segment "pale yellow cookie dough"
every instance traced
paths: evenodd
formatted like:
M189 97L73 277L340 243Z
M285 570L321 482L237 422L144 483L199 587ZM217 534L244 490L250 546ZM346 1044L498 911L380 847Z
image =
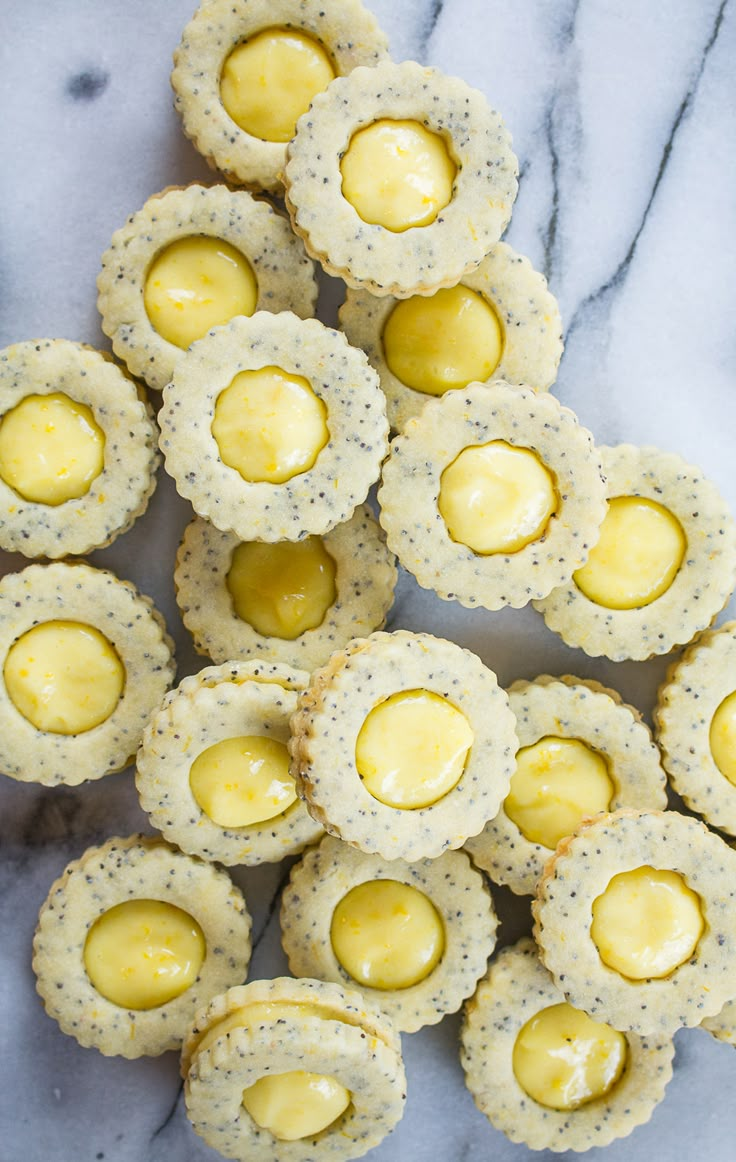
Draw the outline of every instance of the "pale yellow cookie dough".
M356 640L313 674L292 723L293 772L310 811L328 832L365 851L390 859L416 860L436 857L446 850L459 847L494 816L507 791L517 745L513 716L492 672L474 655L450 641L400 630ZM376 758L385 766L384 778L379 767L370 775Z
M698 821L674 812L622 810L584 824L572 837L561 843L546 867L533 906L535 933L542 959L571 1004L619 1029L646 1034L674 1032L679 1026L692 1026L719 1012L733 994L733 966L736 953L736 853ZM650 890L640 880L651 869L665 874L666 883ZM617 916L622 937L604 927L606 914ZM650 976L636 977L648 964Z
M554 383L563 348L560 311L543 275L533 269L528 259L503 242L498 242L475 270L466 274L458 286L401 301L389 295L378 298L367 291L349 288L339 312L340 325L351 343L363 349L378 372L387 398L387 412L392 429L401 431L409 419L418 414L432 396L464 388L469 382L499 379L545 391Z
M313 976L357 989L389 1015L399 1030L412 1032L458 1009L484 971L494 946L497 921L490 894L463 852L447 851L436 859L407 863L361 852L328 835L292 869L290 881L283 895L281 911L282 943L295 976ZM347 948L354 944L356 963L365 967L362 975L375 981L372 985L348 972L335 944L335 925L338 908L345 907L340 927ZM367 895L354 915L348 895L358 889ZM387 984L386 975L398 983ZM385 902L376 894L385 891Z
M168 695L147 726L137 758L136 783L141 803L152 823L169 840L191 854L227 865L273 862L297 853L320 836L323 829L309 816L288 773L289 720L296 708L298 692L305 687L309 674L279 663L233 662L207 668L184 681ZM205 762L210 759L195 783L195 764ZM225 749L221 758L211 748ZM252 752L254 762L245 761Z
M294 228L327 271L378 296L406 297L453 285L478 265L498 241L509 220L517 189L517 160L511 149L511 139L499 114L490 108L484 96L461 80L409 60L399 64L388 61L372 69L357 68L347 77L336 78L313 102L308 114L299 119L295 136L289 144L284 178L287 204ZM395 124L421 129L445 155L450 173L422 188L422 198L435 201L434 214L415 225L381 224L382 207L366 209L366 201L376 196L389 208L384 220L392 223L396 202L410 202L406 224L414 223L415 177L407 183L406 149L413 146L398 139L367 157L358 176L347 165L362 132L378 132ZM426 144L416 146L416 158L408 172L425 163Z
M736 1048L736 998L727 1002L719 1013L702 1021L701 1026L719 1040L726 1042Z
M167 470L175 479L179 493L191 502L196 512L224 531L231 531L243 540L300 540L309 534L321 535L349 518L377 478L386 447L387 425L384 400L376 376L362 352L349 346L342 334L313 319L302 320L288 311L276 314L260 311L250 318L240 317L208 334L179 359L160 412L161 444ZM315 428L306 437L303 425L294 423L291 396L276 383L273 393L246 400L241 420L230 421L219 405L231 390L240 391L242 375L263 369L276 370L304 382L300 389L308 408L321 405ZM310 448L314 463L303 469L291 466L291 454ZM268 478L270 460L292 473L282 483ZM241 459L233 458L230 438Z
M402 1116L407 1091L399 1038L388 1018L359 994L319 980L278 978L231 989L198 1013L183 1046L182 1064L187 1112L196 1132L226 1157L248 1162L311 1162L316 1157L348 1159L361 1156L384 1139Z
M510 793L496 816L479 835L468 840L465 846L474 860L494 881L508 885L517 895L533 894L545 864L560 839L575 830L584 817L599 811L610 811L625 807L661 809L666 808L665 775L651 733L636 709L623 703L618 694L594 681L568 676L557 679L544 674L533 681L516 681L508 690L510 707L516 718L520 750L530 755L530 767L523 785L517 786L519 754ZM565 743L575 748L571 754L564 753ZM591 794L590 782L596 780Z
M494 610L507 605L520 607L563 582L583 563L596 540L605 505L599 457L590 433L553 397L498 381L488 384L477 383L429 402L392 442L379 493L380 519L390 548L423 588L433 589L441 598ZM472 459L499 452L511 462L507 469Z
M66 339L37 339L14 344L0 352L0 548L34 557L57 558L108 546L144 513L156 484L158 431L148 408L131 379L106 354Z
M148 718L172 683L174 673L173 644L154 605L130 583L84 563L32 565L20 572L6 575L0 583L0 771L20 781L72 785L102 777L127 765L135 754Z
M315 624L299 631L300 605L310 602L304 587L310 576L299 555L310 548L306 542L284 542L273 545L253 541L243 548L251 556L243 562L245 580L249 564L261 565L262 575L244 593L249 599L265 589L264 579L273 576L274 584L270 601L266 591L260 603L278 624L265 626L266 633L240 614L232 593L237 592L237 578L231 574L242 544L235 534L220 531L198 516L188 524L178 553L174 577L178 604L185 624L194 638L196 649L219 663L234 657L251 657L287 662L309 670L324 663L333 651L342 647L352 638L381 628L393 600L397 571L380 526L367 505L359 505L349 520L313 540L332 566L332 600L316 607Z
M674 1044L669 1035L643 1037L629 1031L623 1039L611 1029L590 1026L584 1014L566 1009L564 995L540 961L534 941L525 938L499 953L466 1006L461 1034L461 1060L467 1085L480 1111L514 1142L523 1143L536 1150L579 1151L605 1146L648 1121L671 1079ZM534 1078L536 1097L523 1086L515 1068L519 1045L550 1046L538 1061L526 1050L527 1073ZM562 1006L555 1026L564 1033L560 1043L546 1031L521 1039L529 1025L556 1006ZM615 1080L615 1040L623 1040L623 1070ZM609 1079L610 1087L600 1086L601 1074ZM596 1097L597 1087L606 1090Z
M387 41L373 14L358 0L331 0L306 4L293 0L241 0L237 5L228 0L209 0L201 4L184 30L175 55L171 81L175 94L175 107L182 117L184 131L209 164L233 183L271 191L280 191L287 143L293 135L295 121L307 108L311 98L337 75L346 75L357 65L373 66L388 56Z
M102 330L110 337L116 355L151 387L160 390L170 381L177 360L195 338L203 336L213 326L226 324L233 316L261 311L292 311L304 318L314 315L317 291L314 266L286 219L265 201L221 185L209 187L194 184L184 188L171 188L151 197L114 235L102 259L102 268L97 281Z
M534 603L550 628L568 644L582 649L591 656L604 656L614 661L641 660L670 651L691 640L696 633L707 628L728 600L736 582L736 523L715 486L700 471L674 454L652 448L624 444L600 449L608 501L637 498L644 502L643 518L638 530L626 521L627 509L618 503L602 524L599 547L580 574ZM634 592L640 577L648 576L639 606Z
M670 668L660 689L654 714L657 738L663 754L663 762L673 786L691 809L703 816L708 823L732 836L736 836L736 700L736 621L731 621L718 628L703 632Z
M242 894L223 871L183 853L159 838L136 835L126 838L114 838L99 847L90 847L78 860L72 861L52 887L41 910L34 940L33 966L38 990L49 1015L83 1046L97 1048L102 1054L129 1057L154 1056L180 1046L195 1012L216 994L245 978L250 956L250 919ZM194 930L198 939L186 941L177 932L177 911L179 925ZM194 960L186 976L187 958Z

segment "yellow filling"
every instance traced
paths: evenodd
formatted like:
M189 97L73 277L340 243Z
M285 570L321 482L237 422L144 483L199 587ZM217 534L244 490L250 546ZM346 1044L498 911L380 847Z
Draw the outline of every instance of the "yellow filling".
M359 984L376 989L405 989L422 981L435 969L443 954L445 945L444 928L436 908L426 895L412 886L392 880L377 880L359 884L346 894L338 903L333 914L330 933L333 950L342 967Z
M714 761L719 770L732 784L736 785L736 690L723 700L717 709L712 720L710 730L710 746Z
M259 634L292 641L308 630L321 626L328 609L336 602L336 565L319 537L313 536L303 541L291 543L283 542L273 544L251 542L238 545L233 553L226 583L237 616L254 628Z
M4 666L3 676L9 697L21 715L40 731L68 735L85 732L105 721L115 709L125 685L125 669L113 646L101 632L92 626L72 621L48 621L28 630L10 648Z
M389 316L384 328L382 341L386 363L393 374L406 386L423 393L438 396L449 390L462 388L472 381L485 381L491 376L500 362L503 350L503 335L498 317L489 303L478 293L463 285L439 290L430 297L414 296L397 304Z
M326 407L305 378L288 373L275 365L258 369L240 372L220 394L216 402L212 431L224 463L237 471L248 482L282 483L311 468L329 439Z
M342 192L363 221L397 232L430 224L451 200L457 168L450 156L444 139L415 121L381 119L354 134L341 161Z
M104 466L105 437L90 408L71 399L61 392L47 395L30 394L0 419L0 478L26 501L53 506L84 496Z
M238 315L251 316L256 308L258 293L256 277L246 258L230 244L214 237L190 236L173 242L157 255L148 272L144 287L144 304L150 323L163 339L183 349L202 337L212 328L226 323Z
M283 813L296 799L295 783L289 774L289 755L285 745L271 738L259 736L243 736L222 740L199 754L190 768L190 787L195 800L208 817L221 827L234 828L249 826L272 818Z
M636 980L665 977L690 958L704 930L704 922L699 896L687 886L682 876L672 870L658 870L646 865L614 876L603 893L594 901L591 936L604 963L625 977Z
M514 1074L520 1086L536 1103L561 1111L573 1110L608 1094L620 1079L627 1063L627 1043L623 1034L607 1025L593 1020L588 1015L565 1002L541 1010L522 1027L515 1041L512 1060Z
M609 810L615 790L605 758L580 740L545 736L532 745L520 749L516 756L516 767L504 805L505 812L529 841L553 850L561 839L571 834L584 817Z
M356 767L367 791L385 805L402 809L416 809L429 806L451 791L461 778L473 740L473 732L466 717L443 697L425 690L417 689L394 694L371 710L361 728L356 743Z
M351 1101L351 1093L332 1076L302 1071L291 1071L285 1073L265 1076L243 1091L242 1104L255 1123L279 1140L294 1141L313 1136L328 1128L345 1112Z
M225 62L220 80L220 95L226 112L244 132L266 141L284 143L289 141L294 134L296 121L308 108L315 95L325 89L336 74L331 61L320 43L305 34L285 29L271 28L260 32L234 49Z
M438 508L453 540L465 545L477 554L515 553L542 536L558 506L558 499L553 475L531 449L515 447L503 441L493 441L487 444L466 447L441 474Z
M646 606L664 594L672 583L683 561L687 543L684 532L677 518L667 509L656 502L633 496L622 496L610 500L598 543L592 550L586 564L573 575L576 585L592 602L610 609L627 610Z
M84 947L84 962L89 979L96 990L112 1003L129 1010L149 1010L165 1004L179 996L196 981L206 954L206 943L200 926L192 916L174 905L151 899L134 899L120 904L108 910L90 928Z

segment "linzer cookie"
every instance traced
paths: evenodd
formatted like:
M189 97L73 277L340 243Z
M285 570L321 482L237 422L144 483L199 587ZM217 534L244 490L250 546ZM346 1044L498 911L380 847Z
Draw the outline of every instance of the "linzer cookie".
M496 381L490 384L474 384L431 401L392 442L379 490L380 518L390 548L424 588L433 589L441 598L493 610L509 605L518 608L552 590L582 565L597 537L605 509L605 489L592 436L554 397Z
M693 1026L718 1013L734 992L733 966L736 953L736 852L698 821L674 812L620 810L582 825L572 837L563 841L546 867L533 906L536 936L542 960L571 1004L619 1029L646 1034L672 1033L681 1026Z
M174 578L181 617L193 636L196 648L217 662L249 657L282 661L309 670L324 663L334 650L344 647L350 639L381 629L392 601L398 571L380 528L368 505L359 505L350 519L324 534L296 542L242 542L234 533L222 532L198 516L188 524L178 553Z
M655 716L657 736L663 755L663 762L673 786L690 808L703 816L707 822L732 836L736 836L736 620L701 634L669 670L659 693Z
M469 1090L482 1113L514 1142L523 1143L536 1150L579 1151L607 1145L648 1121L660 1101L671 1078L674 1043L669 1035L641 1037L631 1032L624 1033L572 1006L539 960L533 940L525 939L501 952L467 1004L461 1034L461 1060Z
M175 53L171 81L175 94L175 107L181 115L185 133L210 164L225 175L230 182L278 192L288 144L298 118L335 76L347 74L357 65L374 66L388 54L386 39L372 13L358 0L320 0L320 4L288 0L208 0L198 7Z
M182 1063L187 1111L196 1132L224 1156L246 1162L312 1162L316 1158L346 1160L362 1156L386 1137L403 1115L406 1085L399 1038L388 1018L359 994L319 980L278 978L231 989L198 1013L183 1047Z
M531 682L516 681L508 691L510 706L516 718L520 745L509 793L495 818L465 845L477 865L518 894L533 894L546 862L558 844L587 817L625 807L660 809L666 808L665 778L659 752L637 710L623 703L618 693L590 680L566 676L558 679L543 675Z
M178 362L159 415L166 469L175 479L179 493L190 501L197 512L223 531L231 531L244 541L300 541L310 534L320 535L349 518L378 476L386 448L387 426L384 397L364 354L348 345L343 335L314 320L302 320L288 311L277 315L261 311L250 318L239 317L195 343Z
M372 293L403 298L455 285L469 271L475 269L498 241L509 220L517 189L518 162L512 151L510 137L499 114L490 108L484 96L461 80L409 60L399 64L387 61L372 68L357 68L348 76L334 79L297 123L296 134L288 146L285 174L286 203L295 229L304 239L308 251L329 272Z
M192 342L238 315L251 316L256 310L290 310L302 317L313 316L318 293L313 265L286 220L265 201L255 199L245 191L233 191L222 185L207 187L195 184L184 188L171 188L151 197L115 234L102 259L102 269L98 277L98 308L102 316L102 330L111 338L114 352L134 374L144 378L150 387L160 390L170 381L176 361Z
M245 978L250 956L250 918L242 895L224 871L184 854L158 838L136 835L89 848L79 860L72 861L53 885L40 913L34 944L33 966L39 991L49 1015L83 1046L97 1048L102 1054L129 1057L154 1056L179 1047L196 1010L222 990Z
M387 412L392 429L402 430L409 418L418 414L429 398L465 388L471 382L499 379L545 391L554 383L563 348L560 311L543 275L533 269L529 260L504 243L498 242L475 270L464 275L459 285L441 289L428 296L416 295L401 302L388 295L379 298L365 290L349 289L339 312L340 324L351 343L363 349L378 373L387 399Z
M334 654L325 667L314 672L292 723L292 770L311 814L331 833L366 852L409 862L435 857L462 844L494 816L507 793L517 741L508 700L492 673L475 655L447 640L398 630L359 639Z
M597 545L584 567L576 570L572 578L535 604L549 628L558 633L568 645L581 647L590 656L604 656L614 661L643 660L689 642L697 632L709 626L728 600L736 582L736 524L719 492L703 473L674 454L653 448L620 445L600 448L608 506Z
M284 665L254 661L226 663L185 679L164 701L147 726L137 758L136 782L141 802L153 825L169 840L191 854L228 865L273 862L296 853L321 835L322 828L311 818L297 794L293 778L289 775L289 719L296 709L297 693L307 684L308 674Z
M156 425L136 386L110 357L85 345L62 339L38 339L15 344L0 353L0 548L34 557L59 558L105 547L126 531L146 509L155 485L155 472L159 461Z
M283 895L281 911L282 942L293 975L314 977L356 988L391 1017L398 1030L412 1032L457 1010L474 989L494 948L497 920L488 888L463 852L449 850L436 859L410 863L365 854L328 835L292 869L290 882Z
M74 785L118 771L132 760L151 712L158 705L174 678L173 644L154 605L130 583L84 563L31 565L19 573L6 575L0 582L0 771L20 781Z

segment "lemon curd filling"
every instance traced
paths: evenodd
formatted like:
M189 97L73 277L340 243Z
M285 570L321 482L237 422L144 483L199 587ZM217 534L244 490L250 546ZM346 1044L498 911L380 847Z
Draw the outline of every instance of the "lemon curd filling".
M71 621L49 621L34 627L22 635L8 650L3 672L6 689L11 700L21 715L40 731L68 735L85 732L105 721L117 706L125 684L125 669L115 649L105 636L93 626Z
M84 962L88 977L97 991L112 1003L128 1010L150 1010L175 999L195 982L205 958L206 944L201 928L192 916L174 905L151 899L137 899L124 902L103 913L90 928L84 947Z
M233 553L226 581L236 615L261 634L292 641L308 630L321 626L328 610L336 600L336 564L319 537L311 536L303 541L270 543L250 542L238 545Z
M225 111L243 131L264 141L286 143L293 137L297 120L308 108L315 95L324 90L336 74L330 58L320 43L304 33L285 29L269 28L260 32L235 48L225 61L220 79L220 94Z
M86 495L92 483L102 471L104 464L105 437L90 408L73 400L63 393L54 393L47 395L29 394L0 419L0 478L26 501L52 506Z
M605 758L581 740L546 736L533 744L520 749L516 756L516 767L504 805L505 812L529 841L553 850L561 839L571 834L584 817L609 810L615 791Z
M718 769L732 784L736 785L736 690L723 700L718 707L711 722L709 737L711 753Z
M604 963L625 977L634 980L666 977L691 956L704 930L704 920L699 896L689 888L681 875L671 870L660 870L646 865L614 876L603 893L594 901L591 936Z
M208 817L220 826L230 828L244 827L265 821L283 813L296 799L296 786L289 773L289 758L286 746L275 739L261 736L242 736L223 740L209 747L196 758L190 769L190 787L195 800Z
M258 286L254 272L245 257L229 243L210 236L190 236L174 241L156 256L146 276L144 287L144 305L150 323L163 339L183 349L202 337L213 327L225 324L238 315L252 316L257 304Z
M493 374L501 359L503 351L503 332L496 312L481 294L463 285L441 289L430 297L416 296L397 303L385 324L382 340L386 362L390 370L404 385L422 393L438 396L449 390L462 388L472 381L485 381Z
M429 806L451 791L461 778L474 737L471 727L465 715L444 698L426 690L417 689L396 693L372 709L363 723L356 742L356 766L366 790L376 799L388 806L410 810Z
M558 499L553 475L531 449L512 446L504 441L493 441L487 444L466 447L441 474L438 508L452 539L466 546L479 555L516 553L543 535L552 516L557 511Z
M670 587L682 563L687 545L685 534L677 518L659 503L635 496L622 496L611 499L601 529L599 541L592 550L586 564L574 574L574 580L579 589L593 602L610 609L627 610L646 606L664 594Z
M524 1025L516 1037L512 1059L513 1070L518 1083L535 1102L556 1110L574 1110L609 1093L622 1076L627 1061L628 1051L626 1039L623 1034L604 1023L594 1021L588 1015L565 1002L542 1009Z
M351 1101L351 1093L332 1076L303 1071L291 1071L286 1073L265 1076L243 1091L242 1104L256 1123L279 1140L293 1141L313 1136L328 1128L345 1112Z
M434 970L443 955L445 944L444 926L435 906L425 894L412 886L392 880L377 880L359 884L346 894L338 903L333 914L330 933L333 950L342 967L358 984L377 989L405 989L422 981Z
M457 168L450 156L445 140L416 121L381 119L354 134L340 164L343 194L363 221L397 232L430 224L451 200Z
M311 468L329 439L326 407L305 378L290 374L275 365L241 372L218 396L211 430L224 463L237 471L248 482L282 483Z

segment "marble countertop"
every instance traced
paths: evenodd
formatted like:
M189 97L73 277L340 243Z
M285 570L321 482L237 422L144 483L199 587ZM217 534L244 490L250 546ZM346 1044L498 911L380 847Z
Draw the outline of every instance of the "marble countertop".
M402 0L370 0L398 59L413 57L457 74L484 91L510 127L521 166L520 191L507 239L546 274L561 307L567 344L555 392L604 443L653 443L703 466L736 511L734 340L736 157L734 149L736 14L729 0L557 0ZM94 302L99 259L114 230L155 190L213 176L181 133L169 91L170 60L194 0L29 0L4 7L2 48L2 281L0 345L32 337L61 336L105 347ZM146 827L129 771L78 789L49 789L2 780L0 788L0 1000L5 1049L0 1070L1 1162L169 1162L213 1162L218 1156L197 1139L186 1120L175 1054L129 1062L82 1049L46 1017L34 990L29 951L36 915L53 878L89 844ZM597 676L648 715L667 662L616 664L588 659L555 639L534 611L470 612L422 591L403 574L389 624L448 636L479 653L503 683L544 672ZM371 1157L377 1162L531 1158L490 1127L464 1088L456 1047L458 1018L447 1018L440 1026L403 1038L409 1085L407 1116ZM678 1033L674 1079L650 1124L605 1150L608 1162L674 1162L696 1156L727 1162L736 1138L736 1052L698 1029ZM171 575L175 550L190 511L163 473L149 512L129 534L91 560L135 581L160 607L177 642L180 677L201 667L175 608ZM284 868L266 867L234 873L255 916L255 949L251 978L285 972L276 916ZM529 929L528 905L497 891L504 943ZM332 322L340 292L326 284L319 315ZM0 554L0 573L24 567L24 559Z

